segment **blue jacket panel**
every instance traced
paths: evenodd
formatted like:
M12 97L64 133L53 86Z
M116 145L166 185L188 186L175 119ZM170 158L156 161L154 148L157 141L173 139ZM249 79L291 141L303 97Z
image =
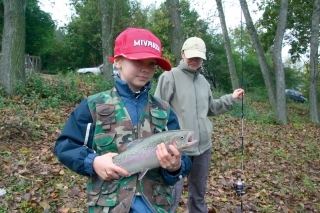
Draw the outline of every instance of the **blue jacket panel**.
M89 108L87 102L87 98L80 103L70 115L59 137L57 138L54 149L53 151L58 158L60 162L61 162L70 169L75 172L82 175L90 175L90 173L86 172L84 166L84 161L87 156L90 155L96 156L95 151L91 149L94 132L94 128L92 124L90 131L89 138L87 146L84 146L84 142L87 128L88 124L93 122ZM91 166L92 168L92 161Z
M97 155L93 149L92 151L92 144L94 132L94 125L93 123L88 131L89 134L87 146L84 146L85 137L87 132L88 124L93 122L88 105L87 98L80 103L70 115L61 134L57 139L54 150L55 154L62 163L70 169L79 174L88 176L94 173L92 166L92 162ZM128 85L119 78L116 78L116 87L119 94L126 107L131 118L133 125L137 125L151 86L149 82L139 93L133 93L130 89ZM190 158L183 154L182 161L182 165L179 173L173 175L163 168L162 172L165 182L169 185L174 185L181 177L185 177L191 168L192 164ZM172 109L170 112L167 128L170 130L180 129L177 117Z

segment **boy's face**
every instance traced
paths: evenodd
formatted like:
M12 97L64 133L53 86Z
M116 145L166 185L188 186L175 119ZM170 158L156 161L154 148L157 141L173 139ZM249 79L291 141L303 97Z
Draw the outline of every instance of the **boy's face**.
M119 71L119 75L122 80L128 83L129 86L133 92L137 92L138 91L150 81L154 74L155 70L156 63L156 59L133 60L129 60L125 58L121 57L119 58L115 58L115 64Z

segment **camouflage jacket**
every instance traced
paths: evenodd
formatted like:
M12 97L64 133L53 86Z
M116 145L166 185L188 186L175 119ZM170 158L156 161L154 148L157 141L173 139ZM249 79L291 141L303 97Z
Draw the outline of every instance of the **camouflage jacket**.
M120 153L124 151L129 143L134 140L140 138L147 137L155 133L163 131L167 125L170 108L167 103L156 98L149 94L148 98L137 126L133 126L128 113L115 88L111 90L88 97L88 103L95 125L95 130L92 148L100 155L110 152L115 152ZM106 181L102 180L99 176L95 175L90 176L88 181L87 188L88 198L87 203L89 212L114 212L124 213L129 212L132 200L135 195L143 195L155 212L168 212L170 207L173 203L173 199L171 193L171 186L165 184L159 168L147 171L147 174L139 181L136 174L129 177L125 177L119 180Z

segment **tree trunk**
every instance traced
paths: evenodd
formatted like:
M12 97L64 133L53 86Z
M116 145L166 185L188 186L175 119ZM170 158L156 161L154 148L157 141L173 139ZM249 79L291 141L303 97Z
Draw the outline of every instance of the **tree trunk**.
M281 0L281 2L278 22L277 29L274 42L273 55L273 60L274 66L276 73L276 77L277 99L277 113L278 121L282 124L287 124L286 106L285 85L285 77L282 60L282 43L286 26L287 15L288 7L288 0Z
M179 0L166 0L166 7L168 12L169 18L169 34L171 51L174 55L176 64L180 64L179 63L181 59L181 49L183 44L183 40L181 24L181 17L180 13Z
M25 33L26 29L25 18L25 7L26 2L23 0L3 0L4 8L4 24L2 40L2 55L1 59L0 72L1 82L5 90L9 94L16 94L15 88L21 83L24 88L26 79L25 72Z
M317 91L318 87L319 75L318 65L319 63L318 59L319 35L320 13L320 0L315 0L314 2L312 18L311 34L310 49L310 91L309 95L310 109L310 119L311 121L319 124L320 122L319 115L318 96Z
M241 8L243 12L246 21L246 25L251 38L251 40L254 46L256 54L257 54L260 66L263 76L266 87L268 93L269 99L270 104L273 110L276 111L276 101L274 89L275 89L274 84L271 78L271 75L263 50L256 31L252 21L252 19L249 12L246 0L239 0L240 2Z
M113 56L113 28L115 20L115 16L116 14L115 12L109 13L110 9L109 9L111 4L110 1L104 0L100 0L101 25L101 39L102 43L103 59L103 74L105 81L110 81L114 78L111 76L113 72L112 67L112 63L109 62L108 58L109 56ZM117 1L112 2L113 6L112 11L116 11L116 5Z
M221 26L224 38L224 45L227 55L228 65L230 73L233 90L239 88L239 82L236 70L234 59L232 53L229 36L228 37L228 32L226 24L225 19L224 13L222 5L221 0L216 0L217 7L218 9Z

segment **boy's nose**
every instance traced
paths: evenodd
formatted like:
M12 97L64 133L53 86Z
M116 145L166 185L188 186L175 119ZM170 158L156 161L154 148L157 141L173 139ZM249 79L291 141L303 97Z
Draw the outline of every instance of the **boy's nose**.
M151 68L147 65L142 65L141 70L143 72L149 72Z
M142 72L145 73L149 72L149 70L147 69L141 69Z

